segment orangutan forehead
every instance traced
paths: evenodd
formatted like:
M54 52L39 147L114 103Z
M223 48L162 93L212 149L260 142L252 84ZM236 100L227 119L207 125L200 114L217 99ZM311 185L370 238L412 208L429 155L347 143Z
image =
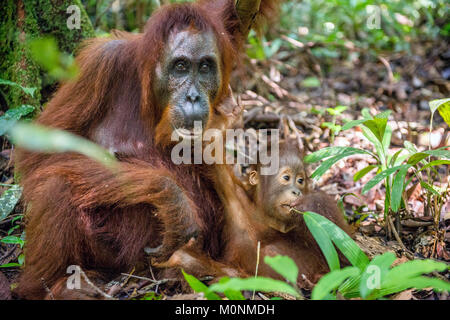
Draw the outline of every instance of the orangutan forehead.
M172 57L201 58L207 57L215 59L219 58L219 52L215 37L212 31L200 32L193 30L185 30L183 31L175 31L170 34L168 41L167 54Z

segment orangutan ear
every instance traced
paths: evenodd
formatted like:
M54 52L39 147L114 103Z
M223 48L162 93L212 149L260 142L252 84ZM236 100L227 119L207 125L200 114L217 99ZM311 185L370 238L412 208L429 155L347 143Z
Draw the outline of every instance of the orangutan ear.
M256 170L252 170L249 175L249 181L250 185L256 186L259 182L259 176L257 171Z

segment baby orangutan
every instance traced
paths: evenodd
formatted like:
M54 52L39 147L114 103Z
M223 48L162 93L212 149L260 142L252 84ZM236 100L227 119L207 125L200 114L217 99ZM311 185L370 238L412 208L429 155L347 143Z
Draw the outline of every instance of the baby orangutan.
M319 247L307 228L301 214L290 209L294 208L301 212L312 211L324 216L336 224L350 235L350 229L338 207L335 200L323 192L310 192L306 171L303 164L301 152L296 141L288 139L280 142L279 155L279 171L273 175L261 175L261 165L255 166L241 183L234 181L234 196L226 212L226 224L223 235L224 243L223 254L219 262L207 257L195 248L194 240L175 253L167 262L159 265L165 267L181 267L187 272L199 276L211 275L216 276L228 275L244 277L254 275L256 270L258 241L260 244L260 257L280 255L286 255L293 259L299 268L298 286L309 289L321 276L329 271L326 261ZM281 279L279 275L261 260L257 275ZM224 179L223 183L232 183Z

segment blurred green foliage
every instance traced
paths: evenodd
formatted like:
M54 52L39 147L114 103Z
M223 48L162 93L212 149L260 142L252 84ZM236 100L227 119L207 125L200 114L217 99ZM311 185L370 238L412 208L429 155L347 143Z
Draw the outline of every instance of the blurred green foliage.
M317 47L312 49L313 54L319 57L330 58L336 58L346 54L345 48L349 49L356 48L370 52L389 51L401 51L410 49L410 42L423 38L434 39L438 36L448 36L450 29L450 24L448 20L450 9L446 0L431 0L407 1L395 0L391 1L369 0L304 0L302 1L288 1L283 4L281 18L281 27L288 32L289 37L304 43L310 42L323 44L327 47Z

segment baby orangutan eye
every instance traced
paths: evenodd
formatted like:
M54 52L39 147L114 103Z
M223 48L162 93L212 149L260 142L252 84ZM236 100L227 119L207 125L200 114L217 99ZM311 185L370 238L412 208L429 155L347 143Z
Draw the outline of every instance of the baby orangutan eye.
M290 180L290 176L288 175L284 175L283 178L284 180L289 181Z
M302 178L300 178L296 181L300 184L302 184L304 181L304 179Z

